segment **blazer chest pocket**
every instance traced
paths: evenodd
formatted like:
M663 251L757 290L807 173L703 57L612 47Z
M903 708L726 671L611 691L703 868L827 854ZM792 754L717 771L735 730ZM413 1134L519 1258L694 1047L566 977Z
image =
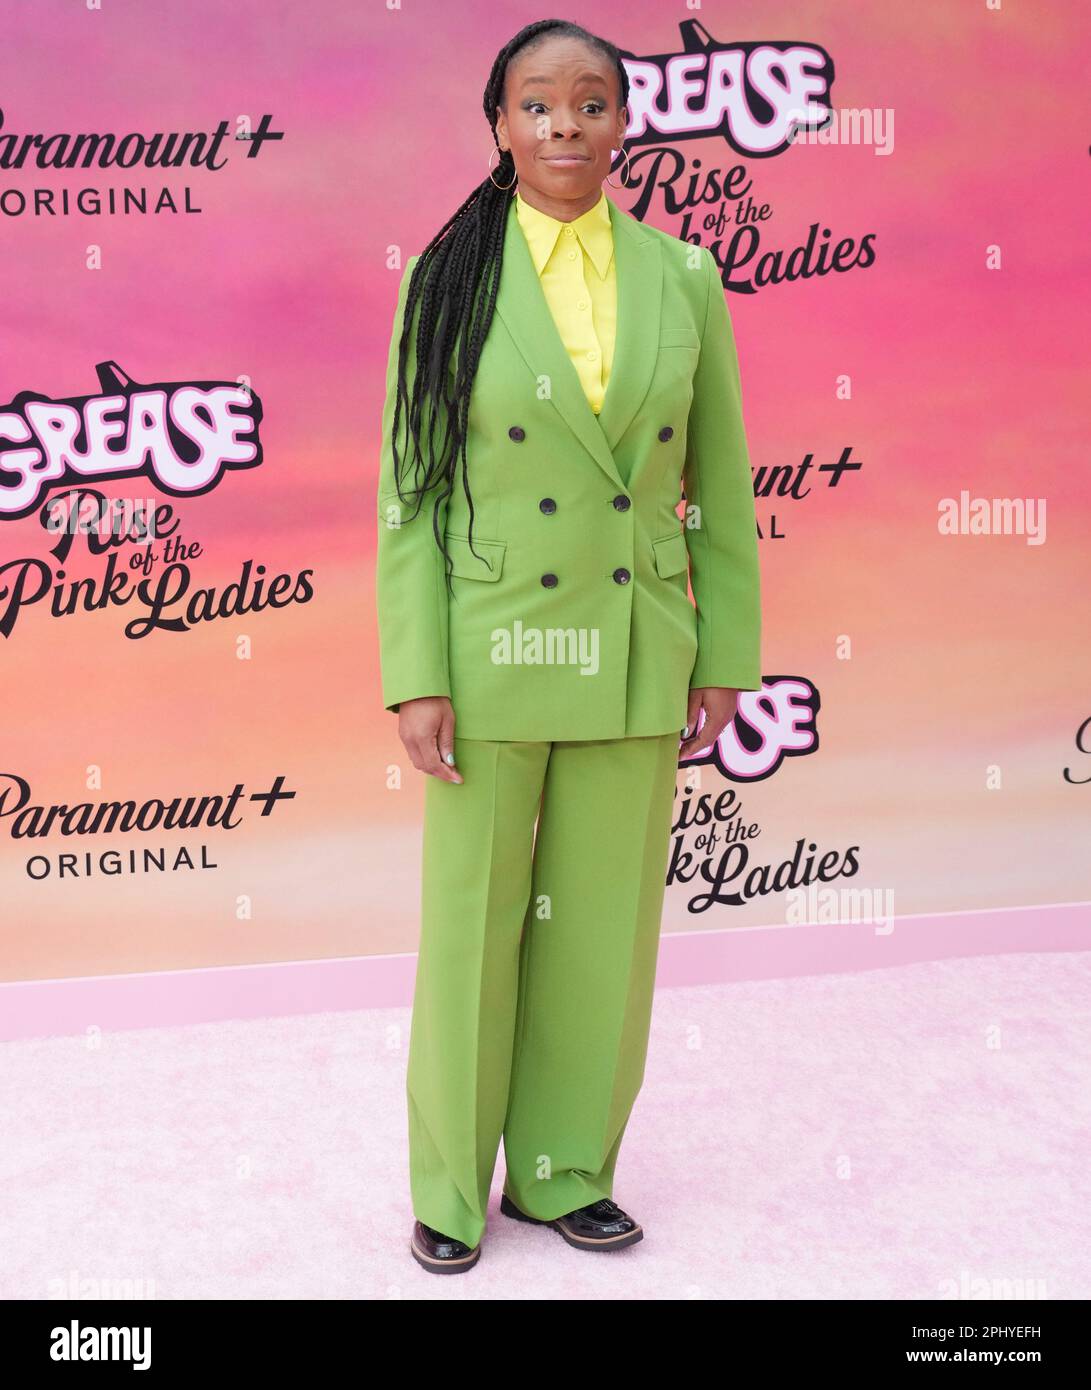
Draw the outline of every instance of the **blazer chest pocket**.
M484 539L474 536L472 550L469 538L445 532L445 539L452 563L452 573L454 577L474 579L490 582L496 582L501 576L507 542Z
M679 531L653 542L656 570L660 577L667 579L688 569L688 550L683 532Z
M676 347L689 348L695 351L700 349L700 339L695 330L687 328L661 329L659 341L659 347Z

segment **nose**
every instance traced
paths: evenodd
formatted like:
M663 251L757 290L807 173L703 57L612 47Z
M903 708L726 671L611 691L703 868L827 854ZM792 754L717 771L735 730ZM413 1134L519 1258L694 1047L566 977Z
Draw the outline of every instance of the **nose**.
M580 124L574 115L570 115L562 111L554 113L551 131L553 138L566 139L577 138L582 133Z

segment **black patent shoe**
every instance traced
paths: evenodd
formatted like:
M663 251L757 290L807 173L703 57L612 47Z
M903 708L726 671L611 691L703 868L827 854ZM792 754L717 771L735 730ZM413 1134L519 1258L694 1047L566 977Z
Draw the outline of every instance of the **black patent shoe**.
M472 1249L462 1242L437 1231L418 1220L414 1224L411 1242L411 1252L419 1264L430 1272L442 1274L459 1273L469 1269L479 1260L481 1248L480 1243Z
M501 1197L500 1211L507 1216L530 1223L548 1225L556 1229L569 1244L577 1248L591 1250L617 1250L636 1243L644 1237L642 1227L609 1199L604 1198L552 1220L544 1220L527 1215L504 1193Z

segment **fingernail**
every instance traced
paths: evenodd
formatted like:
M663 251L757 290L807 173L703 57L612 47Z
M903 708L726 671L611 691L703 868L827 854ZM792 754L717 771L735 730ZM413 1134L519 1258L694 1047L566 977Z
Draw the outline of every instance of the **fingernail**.
M690 731L690 726L687 724L683 729L681 734L682 738L688 738Z
M449 765L453 766L455 763L455 756L453 752L450 752L445 755L445 762Z

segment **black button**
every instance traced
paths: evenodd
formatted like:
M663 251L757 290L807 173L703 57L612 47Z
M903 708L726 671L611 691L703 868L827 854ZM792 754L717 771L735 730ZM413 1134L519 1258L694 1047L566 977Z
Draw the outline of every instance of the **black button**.
M541 582L544 587L551 588L556 587L558 583L558 577L552 573L547 573L541 577Z
M553 514L556 510L556 503L554 499L546 497L542 499L539 504L540 510L546 514Z
M625 494L619 494L613 498L613 506L619 511L625 511L629 509L631 505L631 501Z
M509 437L515 442L522 442L525 438L525 430L521 427L516 425L509 428Z
M661 442L668 442L673 436L673 428L669 426L666 426L660 429L658 437Z
M624 584L628 583L631 577L630 573L626 568L620 567L613 572L613 577L616 583L620 584Z

